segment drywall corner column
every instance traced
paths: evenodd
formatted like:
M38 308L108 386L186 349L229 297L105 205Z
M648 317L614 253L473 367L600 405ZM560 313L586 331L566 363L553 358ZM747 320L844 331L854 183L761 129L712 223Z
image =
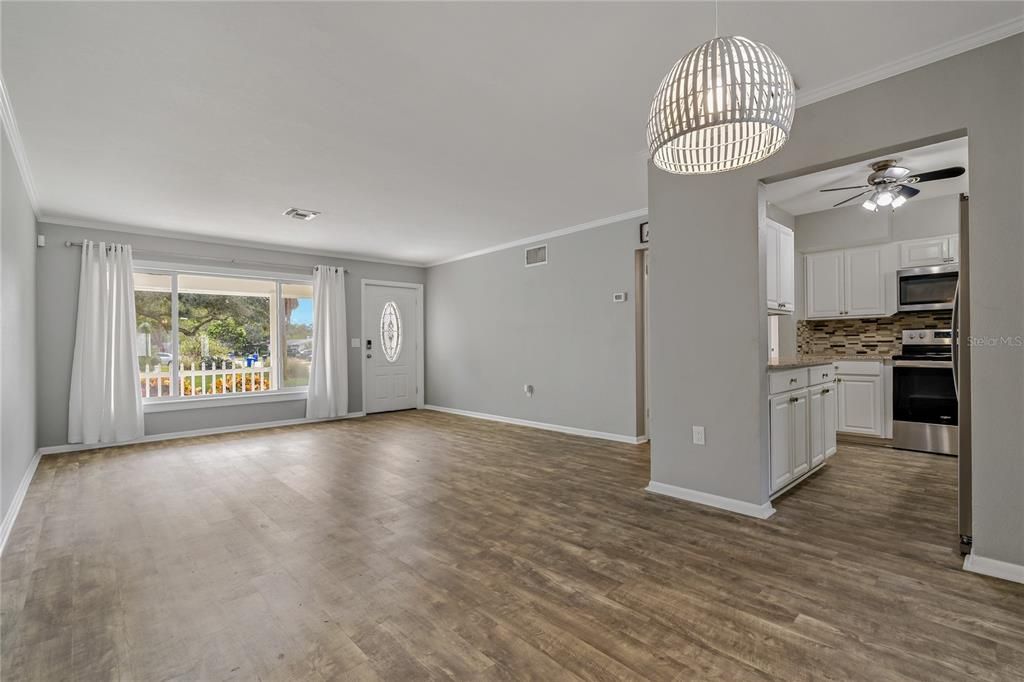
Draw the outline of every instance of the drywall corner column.
M767 503L767 489L762 480L760 381L765 370L767 340L766 303L763 297L763 256L759 247L757 176L747 171L738 174L746 179L745 190L722 201L720 176L684 176L668 174L651 165L648 172L650 221L652 226L650 261L650 360L652 416L651 481L760 506ZM706 445L694 445L691 426L704 426Z

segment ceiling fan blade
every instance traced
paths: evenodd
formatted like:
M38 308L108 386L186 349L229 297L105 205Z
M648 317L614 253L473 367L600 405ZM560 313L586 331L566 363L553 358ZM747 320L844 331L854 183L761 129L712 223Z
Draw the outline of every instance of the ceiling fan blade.
M896 191L900 195L907 199L913 198L922 191L909 186L904 185L900 185Z
M868 193L871 190L869 189L848 198L834 205L833 208L841 206Z
M909 176L899 181L902 183L917 183L954 178L963 175L966 171L965 167L956 166Z
M859 185L860 186L830 188L822 189L818 191L823 192L837 191L859 189L872 187L869 185Z

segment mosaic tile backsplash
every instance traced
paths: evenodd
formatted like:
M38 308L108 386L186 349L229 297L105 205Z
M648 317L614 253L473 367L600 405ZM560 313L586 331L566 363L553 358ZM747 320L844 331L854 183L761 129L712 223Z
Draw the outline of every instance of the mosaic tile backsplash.
M797 322L797 340L798 350L801 355L888 355L900 352L902 331L912 329L942 329L951 327L951 310L939 311L922 311L898 313L890 317L876 318L820 320L801 320Z

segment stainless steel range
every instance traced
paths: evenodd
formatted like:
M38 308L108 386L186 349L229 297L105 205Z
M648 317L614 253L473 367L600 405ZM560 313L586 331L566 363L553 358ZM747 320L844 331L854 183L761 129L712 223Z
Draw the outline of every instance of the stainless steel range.
M953 331L946 330L907 330L902 333L902 353L893 357L893 441L896 448L952 455L958 454L958 401L953 358Z

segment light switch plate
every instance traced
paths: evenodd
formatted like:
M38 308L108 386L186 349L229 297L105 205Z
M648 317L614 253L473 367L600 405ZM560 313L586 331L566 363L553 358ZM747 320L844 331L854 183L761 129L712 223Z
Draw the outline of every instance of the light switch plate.
M360 348L360 339L358 338L352 338L351 341L351 347L354 348Z
M692 429L693 443L699 445L705 445L705 430L703 426L693 426Z
M613 295L613 302L619 303L627 301L627 292L614 292Z

